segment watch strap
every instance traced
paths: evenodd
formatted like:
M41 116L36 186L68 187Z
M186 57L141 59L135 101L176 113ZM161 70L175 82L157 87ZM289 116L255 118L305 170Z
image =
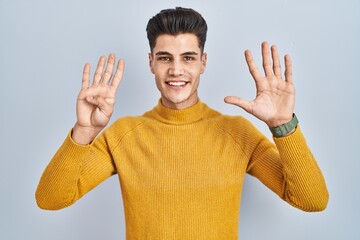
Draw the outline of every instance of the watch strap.
M277 127L271 127L269 128L272 133L274 137L281 137L289 133L294 130L299 122L295 114L296 113L293 113L293 117L290 122L289 122Z

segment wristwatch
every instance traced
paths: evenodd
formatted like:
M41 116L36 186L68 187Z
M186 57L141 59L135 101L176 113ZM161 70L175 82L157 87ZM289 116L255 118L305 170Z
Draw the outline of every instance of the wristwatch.
M295 114L296 113L293 113L293 117L291 121L280 126L276 127L271 127L269 128L272 133L274 137L281 137L289 133L295 129L298 123L299 123L297 118Z

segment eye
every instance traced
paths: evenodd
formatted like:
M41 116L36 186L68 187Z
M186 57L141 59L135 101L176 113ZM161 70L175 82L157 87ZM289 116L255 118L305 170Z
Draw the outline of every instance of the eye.
M193 59L193 57L187 56L185 56L184 59L184 61L192 61Z
M171 60L170 57L164 57L166 56L162 57L157 58L161 61L166 61L164 62L169 61Z

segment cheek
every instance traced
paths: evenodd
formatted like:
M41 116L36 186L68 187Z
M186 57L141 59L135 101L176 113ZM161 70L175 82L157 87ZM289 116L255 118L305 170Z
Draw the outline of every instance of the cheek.
M165 67L160 65L161 66L157 65L153 65L152 68L152 73L158 78L160 78L166 74L166 69Z
M154 69L154 73L157 86L158 85L162 85L163 83L166 78L166 76L165 72L161 71L158 70L160 69Z
M191 69L189 69L190 74L194 77L198 77L199 76L204 72L205 68L204 69L203 65L199 65L195 66Z

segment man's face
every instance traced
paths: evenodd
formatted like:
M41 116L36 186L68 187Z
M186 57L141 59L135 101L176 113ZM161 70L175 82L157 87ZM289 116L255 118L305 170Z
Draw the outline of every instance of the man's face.
M202 53L198 43L197 37L193 34L188 33L175 36L166 34L158 36L156 40L156 45L153 49L152 53L149 53L149 63L151 71L155 76L156 83L157 87L161 93L162 104L167 107L174 109L183 109L194 105L198 99L197 89L200 81L200 75L204 72L207 58L206 53Z

